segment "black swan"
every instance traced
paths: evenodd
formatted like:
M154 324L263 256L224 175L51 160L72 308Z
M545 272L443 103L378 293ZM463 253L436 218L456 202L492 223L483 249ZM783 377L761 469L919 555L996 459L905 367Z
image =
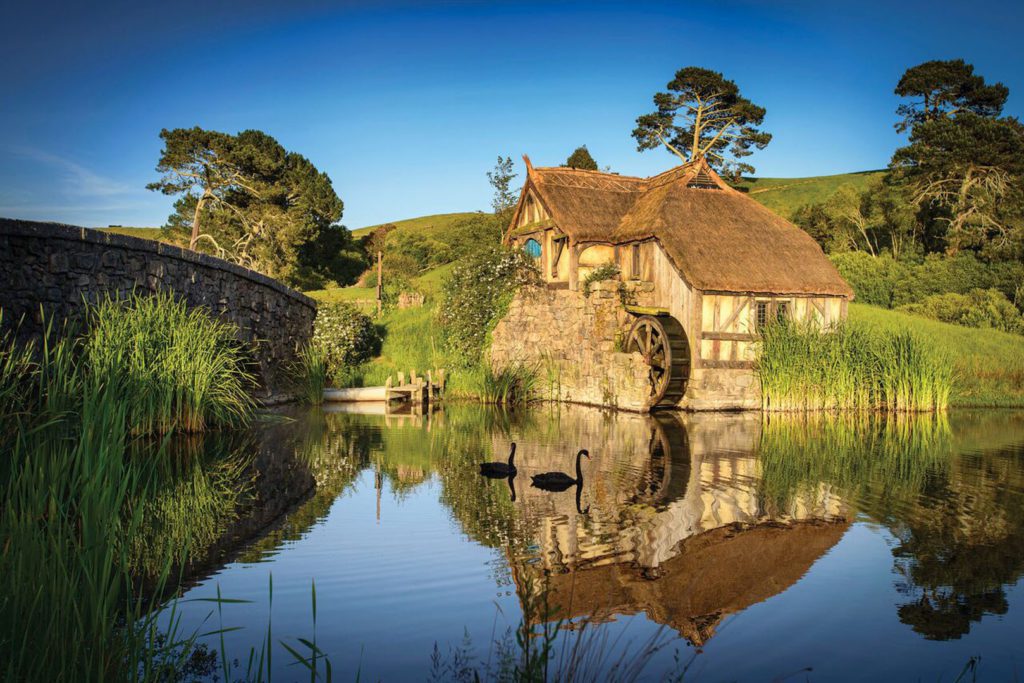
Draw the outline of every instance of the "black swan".
M480 474L487 477L496 478L504 478L514 476L517 472L514 461L516 445L513 441L507 463L499 462L488 462L480 464Z
M578 452L576 458L576 477L575 479L562 472L552 472L544 473L532 476L532 485L537 488L554 492L560 492L566 490L573 485L582 484L583 479L581 467L581 459L584 455L589 459L589 452L585 449Z

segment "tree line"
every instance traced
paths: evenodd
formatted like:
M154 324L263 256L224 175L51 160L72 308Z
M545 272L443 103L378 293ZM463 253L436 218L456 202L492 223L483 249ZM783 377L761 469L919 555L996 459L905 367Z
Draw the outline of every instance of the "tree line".
M930 254L956 255L967 251L988 262L1021 261L1024 256L1024 127L1017 118L1001 115L1010 90L1001 83L989 83L962 59L926 62L908 69L896 85L895 93L906 100L897 107L896 131L909 133L908 144L896 150L883 177L866 191L856 192L847 187L822 205L803 207L794 218L829 251L864 251L875 257L886 253L896 260L919 259Z

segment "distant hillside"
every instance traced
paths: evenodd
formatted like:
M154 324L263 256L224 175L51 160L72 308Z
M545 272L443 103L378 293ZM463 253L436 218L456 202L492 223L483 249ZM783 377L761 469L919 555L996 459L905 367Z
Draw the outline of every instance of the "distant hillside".
M882 176L885 171L877 170L834 175L799 178L746 178L734 186L747 192L749 196L787 219L802 205L824 202L843 185L849 185L858 190L863 190L874 180ZM400 230L420 233L425 235L446 230L450 225L478 214L473 212L460 212L425 216L391 222ZM362 236L380 225L375 225L352 230L354 236Z
M454 224L480 214L482 212L458 212L425 216L390 222L400 230L422 234L428 236L436 232L442 232ZM352 234L357 237L363 236L383 224L379 224L352 230Z
M744 178L742 182L735 185L736 189L746 190L750 197L787 219L791 218L795 211L803 205L824 202L843 185L849 185L858 190L863 190L874 180L881 178L885 171L878 170L835 175L800 178Z
M161 237L162 228L154 227L138 227L116 226L109 226L111 227L99 228L99 229L106 232L159 241Z

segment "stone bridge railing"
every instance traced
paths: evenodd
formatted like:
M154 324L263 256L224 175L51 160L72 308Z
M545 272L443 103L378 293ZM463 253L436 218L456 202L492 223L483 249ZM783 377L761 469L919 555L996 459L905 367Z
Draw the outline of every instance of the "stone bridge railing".
M0 304L5 328L18 327L19 337L40 335L44 319L77 321L82 317L84 301L95 301L107 295L124 297L134 291L143 292L170 291L192 307L203 307L239 328L239 338L254 347L263 399L288 394L286 368L295 356L295 351L310 339L317 304L309 298L264 275L208 255L154 241L61 224L0 219Z

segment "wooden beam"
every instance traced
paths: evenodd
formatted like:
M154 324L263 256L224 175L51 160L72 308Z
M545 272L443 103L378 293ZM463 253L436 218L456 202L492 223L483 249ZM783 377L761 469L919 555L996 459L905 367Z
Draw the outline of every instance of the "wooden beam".
M751 342L758 341L759 337L756 335L748 333L742 333L711 331L706 331L702 333L702 339L710 340L729 341L738 341Z
M552 278L557 278L558 262L567 241L567 238L559 237L552 237L554 252L550 264L550 273Z
M670 315L670 311L666 308L631 305L626 305L625 308L628 312L640 315L660 316L661 315Z
M730 315L719 329L726 330L736 321L739 316L746 308L748 304L752 301L752 297L746 297L741 303Z
M569 288L574 291L578 289L579 245L570 243L569 246Z

